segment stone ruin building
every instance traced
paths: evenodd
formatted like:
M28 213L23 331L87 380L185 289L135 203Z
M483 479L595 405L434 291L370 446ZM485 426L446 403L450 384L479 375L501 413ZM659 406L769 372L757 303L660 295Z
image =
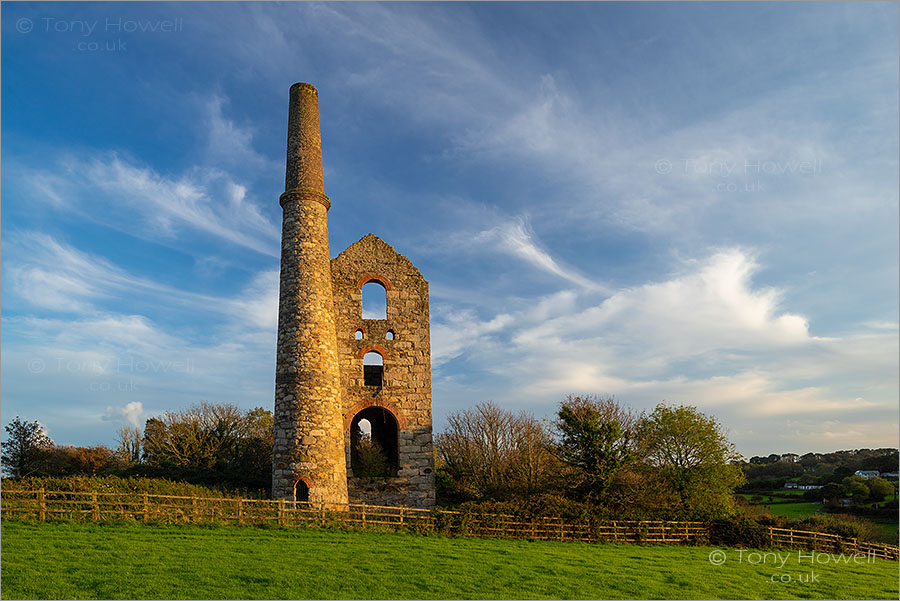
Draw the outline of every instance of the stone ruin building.
M431 508L435 503L432 425L428 283L412 263L379 238L370 233L330 260L327 215L331 202L324 192L317 89L308 83L296 83L290 88L285 191L280 197L283 219L275 395L272 498L339 505L347 502ZM380 294L386 309L378 319L363 318L363 294ZM374 442L382 451L381 471L374 477L368 472L360 445L371 449Z

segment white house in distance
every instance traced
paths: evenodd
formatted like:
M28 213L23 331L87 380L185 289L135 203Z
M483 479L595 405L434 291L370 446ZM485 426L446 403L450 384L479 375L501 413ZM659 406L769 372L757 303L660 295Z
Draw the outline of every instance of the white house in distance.
M796 482L790 481L784 484L784 488L787 489L810 490L814 490L824 488L820 485L801 485Z
M854 474L862 477L867 480L872 478L879 477L880 473L878 470L857 470Z

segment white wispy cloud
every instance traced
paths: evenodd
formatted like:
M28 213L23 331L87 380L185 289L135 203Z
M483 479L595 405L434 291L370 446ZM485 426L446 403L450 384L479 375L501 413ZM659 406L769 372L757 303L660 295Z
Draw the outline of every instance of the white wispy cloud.
M54 164L52 169L30 169L24 183L31 202L49 202L55 207L71 210L89 219L134 236L167 242L186 234L201 232L230 243L271 256L279 256L279 228L262 214L259 207L248 195L248 189L217 168L194 168L174 177L161 174L149 166L137 164L122 158L113 151L86 157L61 156L50 159Z
M246 188L234 182L224 173L218 170L194 169L187 174L174 179L162 176L149 167L133 166L113 156L105 159L96 159L85 165L79 165L86 177L85 185L105 192L109 200L125 203L140 213L164 235L173 235L176 228L186 227L204 232L262 253L277 256L278 228L262 216L257 205L248 200Z
M283 164L260 153L254 148L255 130L252 125L241 125L224 115L223 109L228 103L228 99L215 93L202 102L206 129L206 151L205 164L216 166L221 169L227 169L230 174L239 173L248 173L254 171L277 172L283 168Z
M214 305L215 297L188 292L147 278L133 275L115 265L104 257L84 252L45 233L26 231L15 233L7 238L8 255L14 257L7 268L15 285L14 294L21 297L31 305L57 311L84 313L94 309L93 301L112 298L130 298L134 295L151 295L164 302L203 306Z
M782 290L755 285L752 276L762 268L753 253L743 248L723 249L706 258L688 261L666 280L614 291L606 299L581 288L547 296L527 309L478 321L472 312L453 315L454 319L435 314L433 329L449 334L435 336L435 353L440 357L443 343L453 349L452 357L466 356L471 367L493 375L503 374L508 390L489 390L484 393L500 401L509 398L549 411L553 401L571 393L613 394L643 408L665 400L698 405L731 423L759 426L765 421L809 415L827 419L892 411L897 391L897 341L892 332L874 333L868 330L840 337L818 337L810 334L808 319L784 308ZM436 385L440 390L442 368L438 362ZM561 311L547 311L556 304L566 308ZM465 322L465 332L456 324L454 320ZM751 442L741 434L741 444Z
M498 250L512 255L528 263L533 267L560 277L584 288L595 290L603 290L604 288L578 273L572 267L564 267L546 251L540 247L527 219L520 218L481 232L474 237L475 242L488 243L493 243Z
M14 285L12 293L31 305L57 312L87 315L104 313L106 307L127 301L129 307L134 307L140 299L147 309L166 306L181 311L195 311L199 315L217 315L245 332L273 332L277 325L278 270L265 270L255 275L247 285L231 296L196 293L162 283L152 278L134 275L101 256L84 252L45 233L25 231L8 236L7 254L13 258L6 268ZM129 316L130 322L136 326L142 323L141 316ZM125 333L133 328L122 328Z

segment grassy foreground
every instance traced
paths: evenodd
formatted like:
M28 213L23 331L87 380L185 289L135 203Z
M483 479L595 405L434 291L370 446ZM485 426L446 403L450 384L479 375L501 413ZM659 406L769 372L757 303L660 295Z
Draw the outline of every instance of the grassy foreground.
M57 598L281 599L328 598L388 599L393 598L561 598L860 599L898 599L897 562L868 559L835 564L835 558L794 551L762 552L694 547L617 545L454 538L393 533L299 529L71 523L31 523L2 521L2 599Z

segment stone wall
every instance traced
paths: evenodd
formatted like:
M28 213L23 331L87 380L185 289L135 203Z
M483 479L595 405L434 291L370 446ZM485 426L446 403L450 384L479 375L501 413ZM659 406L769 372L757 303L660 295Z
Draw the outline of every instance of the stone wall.
M370 234L352 245L331 261L332 287L335 311L335 326L343 403L344 445L349 479L348 492L351 502L419 507L432 507L434 503L434 459L433 455L428 284L412 263L379 238ZM351 426L354 416L367 407L382 407L396 419L398 426L398 470L396 476L383 478L359 478L352 475L351 454ZM362 319L362 286L370 281L377 281L385 287L387 304L386 319ZM363 377L363 355L372 350L382 355L384 363L383 387L366 386ZM362 339L356 339L356 330L363 330ZM387 338L388 331L393 332L393 340Z

